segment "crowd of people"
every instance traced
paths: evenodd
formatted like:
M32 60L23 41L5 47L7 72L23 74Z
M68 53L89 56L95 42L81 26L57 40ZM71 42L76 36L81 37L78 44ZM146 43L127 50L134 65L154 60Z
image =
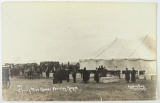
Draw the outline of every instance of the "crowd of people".
M108 72L110 74L116 76L118 76L120 79L120 73L121 75L120 71L116 71L114 72L110 71L110 73L109 72L106 68L105 70L105 67L102 66L98 68L97 67L94 75L94 79L98 84L99 82L100 77L107 77ZM135 82L136 81L136 77L137 71L133 69L135 68L133 66L132 71L128 70L128 69L127 67L125 71L124 72L125 76L125 80L128 84L130 82L128 81ZM144 70L143 72L142 70L140 74L144 74ZM99 77L100 72L101 74Z
M68 83L70 79L69 77L69 74L71 74L73 79L73 83L76 83L76 76L77 72L76 68L72 69L71 73L68 68L65 69L61 68L59 69L54 71L53 78L53 84L60 83L62 83L63 80L66 80ZM80 72L82 77L83 77L83 83L88 83L88 82L90 78L90 74L86 69L85 67L83 71L84 72Z
M10 68L10 74L13 79L13 76L17 76L21 75L25 77L29 77L27 78L32 79L36 77L38 78L42 77L42 73L44 72L46 73L46 77L49 78L49 73L53 73L55 74L54 72L58 71L62 71L61 75L62 73L67 74L65 73L67 69L69 72L73 69L77 69L75 70L79 69L79 65L78 63L74 65L70 65L68 61L68 64L62 64L64 63L60 64L59 62L41 62L39 66L37 63L18 64L4 64L7 66L8 65Z
M116 70L115 73L112 73L112 71L108 71L105 67L101 66L98 67L100 68L96 68L96 70L94 72L94 80L98 83L99 83L100 77L107 77L107 73L108 74L116 76L120 76L120 71L117 72ZM65 73L61 72L64 70L62 69L58 69L60 70L57 70L54 72L53 81L54 84L58 83L62 83L62 80L67 80L67 82L69 82L69 78L70 80L69 75L70 73L68 69L66 69L66 75L66 76L65 75ZM128 68L126 68L124 75L125 73L125 79L127 83L130 81L130 75L131 77L131 81L134 82L136 81L136 76L135 76L137 73L138 72L133 69L135 68L132 68L132 71L128 70ZM90 78L90 74L91 72L87 70L86 71L86 67L84 67L83 71L80 72L82 77L82 82L86 84L87 83L89 83ZM71 72L73 79L73 83L76 83L76 69L73 69ZM63 78L64 77L67 77L65 78L67 79Z
M81 71L75 68L74 67L71 71L67 68L63 68L57 69L54 71L53 78L53 82L54 84L58 83L62 83L62 80L67 80L68 83L69 81L69 75L71 72L73 79L73 83L76 83L76 73L78 72L80 73L83 80L81 81L84 83L88 83L89 81L91 72L95 73L94 74L94 79L97 83L99 82L99 78L102 77L107 77L107 74L110 73L113 75L119 74L118 75L119 77L120 71L108 71L105 67L104 68L102 64L101 66L98 67L100 68L96 68L96 71L90 71L86 70L86 67L82 70Z
M63 64L59 64L59 62L41 62L40 65L39 65L35 63L26 64L20 65L15 65L11 64L10 67L11 68L10 71L11 77L19 75L21 71L21 75L27 77L28 79L32 79L36 77L39 78L43 76L42 72L43 73L46 73L46 77L48 78L51 76L48 74L53 73L53 82L54 84L58 83L62 83L63 80L67 80L65 81L69 82L71 78L70 77L69 75L71 74L73 78L73 83L76 83L76 75L78 71L81 75L83 83L88 83L90 78L90 75L91 71L86 70L86 68L85 66L83 70L79 70L79 65L78 63L75 65L74 66L69 64L65 65L62 63ZM94 71L91 72L94 73L94 80L98 83L99 83L100 77L107 77L107 74L114 75L114 76L118 76L120 79L120 70L115 71L113 70L108 70L102 65L101 65ZM135 76L137 73L137 71L132 68L132 71L128 70L128 68L125 68L127 69L123 72L121 73L125 74L125 79L127 83L131 80L133 82L137 81L136 80Z
M41 73L42 76L42 70L39 65L38 67L36 64L24 65L13 65L13 63L10 67L10 74L13 79L13 76L19 76L21 73L21 75L29 78L29 79L33 79L33 75L39 77Z

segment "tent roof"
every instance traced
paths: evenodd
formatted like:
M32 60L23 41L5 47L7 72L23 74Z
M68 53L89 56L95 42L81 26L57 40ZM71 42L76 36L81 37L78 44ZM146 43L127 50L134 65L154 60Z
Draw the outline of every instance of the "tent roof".
M125 40L116 38L113 42L110 43L103 47L91 56L85 59L102 59L106 60L113 59L137 59L152 60L156 60L156 41L151 38L147 35L147 36L139 38L140 39L132 40Z

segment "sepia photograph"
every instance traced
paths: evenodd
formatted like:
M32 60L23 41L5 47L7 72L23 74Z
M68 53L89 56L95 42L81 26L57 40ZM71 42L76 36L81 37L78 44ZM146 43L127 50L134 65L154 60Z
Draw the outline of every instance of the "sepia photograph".
M2 100L5 101L136 101L157 100L157 30L157 2L58 2L48 1L34 2L30 1L26 2L15 1L13 2L3 2L1 5L2 17L2 76L1 74L2 82Z

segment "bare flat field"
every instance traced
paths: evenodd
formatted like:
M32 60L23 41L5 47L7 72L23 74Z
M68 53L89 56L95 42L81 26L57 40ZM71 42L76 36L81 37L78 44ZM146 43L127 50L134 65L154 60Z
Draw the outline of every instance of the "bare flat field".
M70 82L63 81L63 83L61 84L53 84L52 82L52 78L46 78L36 79L30 80L25 78L13 77L15 78L10 78L10 88L8 89L2 88L2 94L3 98L1 98L5 101L117 101L124 100L122 101L135 100L155 100L156 98L156 81L146 80L137 80L136 83L125 83L124 79L119 79L121 80L117 83L109 83L105 84L101 83L97 83L91 78L89 83L87 84L83 84L81 79L77 79L77 83L73 83L73 80L70 80ZM143 85L145 86L146 90L135 90L128 88L128 84L130 86L135 85L137 86L138 84ZM20 91L20 87L22 84L24 92ZM65 89L54 89L56 88L67 88ZM29 90L33 90L30 93ZM47 89L50 88L51 90ZM72 89L75 88L77 89Z

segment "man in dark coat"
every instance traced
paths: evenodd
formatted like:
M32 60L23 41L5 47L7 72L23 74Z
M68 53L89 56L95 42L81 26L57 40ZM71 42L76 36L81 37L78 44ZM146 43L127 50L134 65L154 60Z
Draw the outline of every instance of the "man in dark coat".
M102 71L102 77L107 77L107 70L104 68Z
M56 68L53 74L53 84L56 84L58 81L58 70Z
M107 77L108 71L104 66L105 74L106 72L105 76Z
M130 79L130 72L127 67L125 73L125 78L127 82L128 83Z
M63 72L61 66L60 69L58 71L58 79L61 84L62 82L63 76Z
M90 76L90 72L87 71L87 82L89 82Z
M49 78L49 68L47 66L46 73L46 77Z
M135 68L132 68L131 75L131 81L133 82L137 81L136 80L135 76L136 72L134 69Z
M69 76L70 72L68 68L66 70L66 77L68 83L69 81Z
M96 69L94 79L98 84L99 82L99 72L97 67Z
M89 74L87 70L86 72L86 67L84 67L83 74L83 82L86 83L88 82L88 78Z
M74 83L76 83L76 69L74 67L72 74L72 78L73 76Z
M33 79L33 68L31 66L29 69L29 79Z

